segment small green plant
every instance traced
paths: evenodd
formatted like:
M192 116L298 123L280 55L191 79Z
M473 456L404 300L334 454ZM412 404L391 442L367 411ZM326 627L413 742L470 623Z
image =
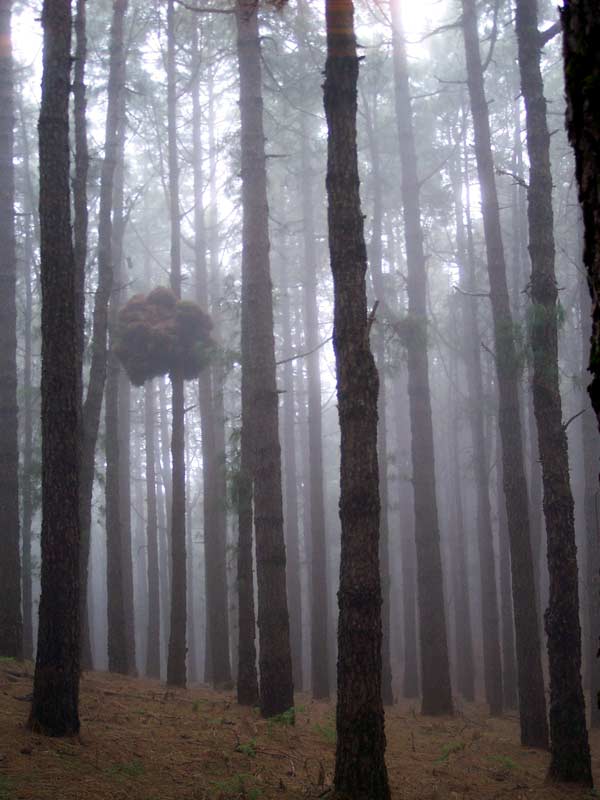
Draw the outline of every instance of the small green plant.
M220 798L249 798L249 800L257 800L261 793L260 789L253 787L247 787L247 781L250 776L244 773L237 773L224 781L213 781L212 785Z
M514 770L517 766L513 759L507 756L497 755L499 756L490 756L489 760L495 763L501 767L509 771Z
M134 761L120 763L112 765L108 769L109 774L116 776L122 777L135 778L139 777L145 773L145 768L143 763L138 760L132 760Z
M450 742L442 747L442 753L438 759L436 759L436 763L442 763L448 761L450 755L461 751L465 749L465 743L462 741L455 742Z
M270 721L276 724L291 726L295 725L295 710L293 706L291 708L280 714L272 717Z
M193 702L192 707L192 711L196 713L198 713L200 709L200 706L201 704L199 700L197 700Z
M10 800L14 797L12 789L13 789L13 785L11 780L8 777L0 775L0 800Z
M240 743L236 748L237 751L242 753L251 757L256 757L256 742L253 738L249 742L245 743Z
M328 743L332 744L336 744L336 731L335 726L331 723L329 723L322 725L318 723L314 726L314 730L324 738Z

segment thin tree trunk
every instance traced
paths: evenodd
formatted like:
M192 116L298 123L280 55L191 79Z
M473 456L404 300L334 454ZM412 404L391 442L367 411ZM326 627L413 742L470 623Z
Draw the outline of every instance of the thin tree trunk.
M172 388L172 433L171 444L172 466L171 547L171 618L167 673L167 683L173 686L186 687L186 607L187 587L186 582L185 473L184 390L183 376L177 370L170 373ZM177 298L181 298L181 251L179 193L179 172L176 131L176 81L174 0L168 0L167 9L167 91L169 186L171 241L171 270L170 275L171 289Z
M147 515L148 589L148 620L146 666L146 674L153 678L160 678L160 597L156 484L155 465L156 461L155 450L155 384L153 380L146 382L144 398L144 431L146 454L146 493Z
M585 714L585 704L581 680L581 638L573 497L570 484L567 434L563 424L558 365L558 289L555 276L550 142L540 61L537 0L517 0L516 21L521 87L526 109L527 142L530 167L528 194L529 248L531 260L531 299L529 333L533 357L533 398L543 479L543 504L548 543L549 603L545 616L550 676L550 718L551 752L550 777L559 781L573 781L592 786L591 760Z
M290 306L290 289L285 257L279 263L281 302L282 353L286 361L283 367L283 447L285 491L284 491L288 602L290 618L290 640L294 686L297 691L301 691L303 686L302 671L302 608L299 555L298 480L296 458L296 416L295 405L296 401L293 360L292 325Z
M79 502L81 375L77 286L71 230L69 155L69 108L71 53L71 4L69 0L45 0L42 12L44 36L42 94L39 124L42 317L42 530L41 535L42 563L38 642L29 727L54 736L74 735L79 731L79 659L80 627L79 568L80 550Z
M385 757L384 714L381 695L382 662L381 589L379 570L379 533L380 511L377 454L377 413L378 375L370 348L365 278L367 260L360 203L356 139L358 61L354 31L354 10L352 0L326 1L327 54L324 89L324 105L328 128L327 194L330 258L334 284L334 324L333 343L336 359L337 392L341 442L340 492L341 548L338 635L338 689L336 719L337 734L334 789L348 798L386 800L390 796Z
M329 653L327 626L328 616L328 604L325 514L323 492L322 424L319 326L317 296L318 279L313 196L308 131L303 117L301 152L301 184L303 227L303 256L305 272L304 287L304 325L306 350L309 354L306 359L308 402L308 430L310 510L309 519L311 550L310 630L311 634L311 685L313 696L317 699L327 699L330 691L328 671Z
M417 563L418 604L420 625L421 649L422 710L426 714L451 714L453 710L450 676L435 478L435 464L428 359L426 293L426 273L419 200L420 185L417 174L417 156L414 136L407 60L398 0L391 0L393 36L396 112L402 169L402 197L405 225L408 281L407 290L409 303L405 340L407 352L409 398Z
M394 382L394 406L396 421L396 455L399 478L398 484L400 531L400 554L402 574L403 649L404 663L402 690L403 697L413 699L419 696L419 653L417 615L416 559L414 542L413 489L409 476L411 472L410 455L410 445L407 439L408 424L406 404L406 385L404 376L398 375Z
M390 574L389 551L388 500L388 474L385 366L385 333L383 323L376 326L374 338L375 361L380 378L378 401L378 433L379 489L381 505L380 514L380 569L382 592L382 627L383 631L382 648L382 697L384 705L393 705L392 676L390 654ZM367 128L371 157L373 200L372 234L369 251L369 258L376 298L385 301L382 267L382 236L383 214L382 181L378 134L377 105L377 95L375 94L372 107L367 114Z
M518 664L521 734L522 745L547 747L548 735L534 577L529 527L527 484L525 476L519 398L519 364L509 300L491 143L488 109L485 93L477 27L477 19L474 0L463 0L462 20L467 70L467 79L474 127L476 160L482 199L482 210L489 276L499 397L499 422L502 438L503 476L511 550L511 562Z
M80 491L80 509L82 550L80 562L81 574L81 620L85 620L84 627L84 667L91 667L91 647L88 652L89 633L85 633L88 622L87 607L87 576L90 548L91 517L95 454L107 368L108 307L113 283L112 238L112 213L114 176L118 160L118 140L119 120L123 105L121 100L125 79L124 22L129 0L114 0L111 27L109 73L107 94L108 100L105 130L104 158L102 163L100 183L100 200L98 216L98 283L95 295L92 328L91 361L87 391L83 407L82 426L82 445Z
M210 644L209 650L211 658L209 673L211 681L218 685L228 684L231 680L227 581L226 568L226 534L225 515L220 512L225 500L219 480L219 474L222 470L222 455L217 446L217 423L212 378L216 370L206 369L199 375L199 397L202 437L204 536L207 634ZM193 113L194 215L195 238L194 245L196 292L196 300L205 310L209 310L208 274L206 254L206 240L203 201L203 187L200 91L200 74L198 42L198 27L195 23L193 31L193 46L195 77L192 92Z
M11 31L12 0L1 0L0 5L0 40L2 44L0 51L0 586L0 656L23 658L23 625L21 607L21 569L19 513L19 465L17 387L17 342L16 281L17 267L15 237L14 206L15 195L13 154L14 144L14 102L13 65Z
M262 715L267 717L279 714L293 707L293 687L286 588L286 560L283 527L281 476L281 456L278 431L278 401L273 331L273 317L269 257L268 216L259 33L256 4L250 0L239 0L236 8L237 44L240 84L243 231L242 270L242 313L247 315L241 331L248 338L245 364L251 375L246 385L250 392L249 403L242 410L250 413L252 457L250 466L252 472L257 571L260 681L260 705Z
M463 185L458 168L453 177L453 187L457 232L457 247L461 286L464 292L462 296L462 337L466 370L469 420L473 447L477 505L477 522L481 596L481 614L483 641L485 696L492 715L501 715L503 706L503 695L498 598L489 484L489 461L486 445L484 419L485 403L481 365L479 325L475 298L469 295L476 292L476 280L471 229L466 237L462 196Z

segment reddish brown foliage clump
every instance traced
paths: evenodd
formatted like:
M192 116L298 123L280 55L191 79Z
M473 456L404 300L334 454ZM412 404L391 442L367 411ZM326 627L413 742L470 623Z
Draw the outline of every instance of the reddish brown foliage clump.
M212 325L210 317L194 302L177 299L171 290L165 287L157 287L147 295L139 294L133 296L119 312L114 350L134 385L141 386L148 379L170 373L179 373L187 380L195 378L207 366L214 343L209 335Z

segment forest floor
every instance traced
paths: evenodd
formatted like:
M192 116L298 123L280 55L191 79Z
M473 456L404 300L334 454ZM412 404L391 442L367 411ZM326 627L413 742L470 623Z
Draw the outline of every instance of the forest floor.
M169 691L156 681L124 678L104 673L85 673L81 683L81 736L74 739L48 739L25 729L32 683L32 665L0 659L0 800L253 800L322 797L332 782L335 744L334 704L314 702L306 695L296 696L295 726L287 713L273 720L262 720L256 710L237 706L232 692L217 692L205 687ZM386 710L387 761L394 800L550 800L600 797L596 791L546 784L545 777L549 758L547 752L520 748L517 717L513 715L491 720L480 705L467 705L453 718L424 718L407 703ZM593 732L596 778L600 784L600 732Z

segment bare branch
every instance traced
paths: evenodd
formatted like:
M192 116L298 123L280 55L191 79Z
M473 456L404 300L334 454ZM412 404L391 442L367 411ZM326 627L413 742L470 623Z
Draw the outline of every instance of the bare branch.
M544 47L547 43L562 31L561 21L557 20L554 24L545 30L539 32L539 41L540 47Z
M190 11L198 13L207 13L230 14L234 14L236 10L234 7L226 8L222 9L218 8L201 6L197 6L191 5L185 2L185 0L176 0L178 4Z
M529 188L528 183L520 176L510 171L506 170L496 167L495 174L511 177L514 181L516 183L526 190Z
M306 357L312 354L321 348L326 344L332 340L333 336L331 335L321 342L316 346L312 349L306 352L294 354L294 355L287 358L275 361L277 366L302 358Z
M568 427L571 423L572 422L584 413L588 409L584 408L569 418L566 423L563 424L563 430L566 431Z
M464 290L458 285L453 285L453 290L458 293L464 296L476 297L483 298L489 298L491 293L487 292L473 292Z

